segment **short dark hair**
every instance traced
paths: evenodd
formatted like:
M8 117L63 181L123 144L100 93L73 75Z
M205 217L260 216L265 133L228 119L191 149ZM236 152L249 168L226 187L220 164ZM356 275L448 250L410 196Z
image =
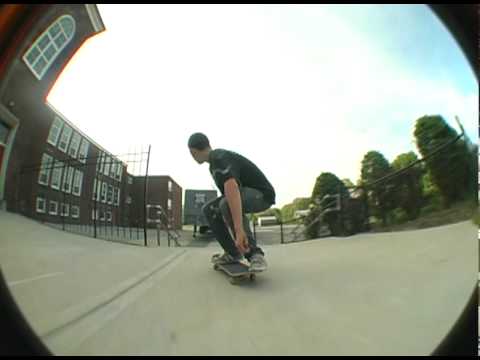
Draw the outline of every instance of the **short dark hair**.
M189 148L193 148L201 151L202 150L207 149L205 148L210 147L209 138L208 140L207 136L202 133L195 133L190 136L190 137L188 141L188 146Z

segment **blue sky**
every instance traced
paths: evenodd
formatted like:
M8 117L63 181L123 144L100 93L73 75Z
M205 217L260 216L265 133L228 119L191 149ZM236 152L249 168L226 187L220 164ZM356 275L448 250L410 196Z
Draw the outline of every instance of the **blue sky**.
M390 162L398 155L415 149L412 136L414 121L425 114L441 114L457 130L454 115L459 116L471 139L477 143L478 115L478 89L473 73L456 43L433 13L422 5L98 5L107 31L89 40L77 53L59 79L48 100L84 131L114 154L123 153L131 149L133 144L152 144L151 173L158 175L170 174L184 189L209 189L214 187L206 165L200 166L192 160L185 143L192 132L202 131L208 135L213 146L234 150L252 159L265 173L277 190L277 206L282 206L298 197L310 196L316 177L322 172L332 172L341 178L358 179L361 159L370 150L381 151Z

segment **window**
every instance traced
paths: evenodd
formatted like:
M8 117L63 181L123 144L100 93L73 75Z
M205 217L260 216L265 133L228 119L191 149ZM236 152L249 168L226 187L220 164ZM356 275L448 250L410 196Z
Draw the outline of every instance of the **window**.
M43 154L42 158L42 162L39 174L39 178L38 180L39 184L45 185L48 186L50 178L50 175L54 160L51 156L47 154Z
M132 202L132 199L130 195L128 195L126 199L126 203L129 204L133 203Z
M107 202L108 204L112 204L113 198L113 187L112 185L108 185Z
M63 130L62 135L61 135L58 147L61 151L66 152L73 130L71 127L66 124L65 123Z
M113 221L112 220L112 213L111 211L107 211L106 214L106 220L109 222Z
M23 57L23 59L27 66L39 81L44 75L60 53L71 40L73 38L75 30L75 21L71 15L63 15L50 25L38 38L27 51Z
M95 177L92 191L92 200L97 200L96 193L97 195L97 180Z
M61 216L64 217L68 217L69 215L69 211L70 205L65 203L61 203Z
M49 214L52 215L57 215L58 211L58 202L54 201L50 201L49 204Z
M119 202L120 198L120 189L118 188L114 188L114 204L117 206L119 206L120 200Z
M130 175L128 178L128 183L129 185L133 184L133 179Z
M74 172L74 168L72 167L68 167L68 169L64 175L62 189L64 192L69 193L71 192L71 189Z
M168 209L169 211L172 210L172 200L170 199L168 199Z
M122 174L123 170L123 166L122 163L118 163L116 178L119 181L121 181Z
M74 158L76 158L78 153L78 150L80 145L81 137L79 133L75 132L73 135L68 151L68 155L69 155Z
M96 201L100 201L101 187L102 182L100 181L97 182L96 191Z
M42 197L37 197L36 204L36 211L40 213L46 213L46 200Z
M109 156L105 156L105 162L104 175L108 176L109 174L110 168L110 164L111 160Z
M63 126L63 120L55 115L54 121L52 123L47 141L49 143L54 146L56 146Z
M104 181L102 184L101 201L101 202L105 203L106 202L107 192L107 185Z
M100 150L97 155L97 160L96 158L97 164L97 172L101 172L103 171L102 168L102 153Z
M117 167L117 162L114 161L114 159L111 160L113 161L112 166L110 172L110 176L112 179L115 178L115 177L117 170L116 171Z
M172 190L172 181L168 181L168 191L171 192Z
M51 188L58 190L60 190L60 184L64 165L63 163L59 161L55 161L55 163L53 167L51 183Z
M75 170L75 174L73 184L73 189L72 193L75 195L80 196L81 194L82 185L83 177L83 173L79 170Z
M72 218L79 218L80 213L80 209L79 206L75 205L72 205L71 210L71 214Z
M99 218L99 212L97 209L95 212L95 209L92 209L92 211L91 216L92 220L98 220Z
M99 212L100 216L99 214L99 220L104 221L105 219L105 214L104 210L100 210Z
M80 146L79 155L79 159L82 163L86 163L86 159L88 155L89 143L85 138L83 138Z

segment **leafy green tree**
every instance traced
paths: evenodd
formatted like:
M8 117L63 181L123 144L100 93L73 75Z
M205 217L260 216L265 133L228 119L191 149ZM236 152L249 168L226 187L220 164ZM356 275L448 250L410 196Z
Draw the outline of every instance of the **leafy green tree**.
M392 169L386 158L379 151L369 151L362 160L361 167L361 183L368 187L368 198L370 213L376 217L382 219L384 227L387 223L387 220L389 213L394 207L394 185L392 181L382 181L373 185L374 182L392 173Z
M444 206L448 207L455 202L467 198L471 197L476 186L475 181L476 177L474 173L476 167L474 163L477 161L474 155L476 150L469 149L468 141L460 139L437 154L426 159L425 163L432 183L434 184L441 194ZM425 157L441 146L455 139L458 135L456 131L439 115L425 116L418 118L415 125L414 134L417 147L422 156Z
M405 212L407 220L412 220L418 218L423 202L423 188L422 180L423 170L420 164L416 164L400 174L393 180L395 187L394 191L395 207L401 208ZM392 168L396 171L403 169L418 160L417 155L413 152L410 152L398 155L392 163Z

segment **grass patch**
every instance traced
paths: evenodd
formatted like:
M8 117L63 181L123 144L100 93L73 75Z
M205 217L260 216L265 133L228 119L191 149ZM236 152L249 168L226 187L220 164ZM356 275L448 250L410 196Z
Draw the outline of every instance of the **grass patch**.
M477 225L480 225L480 216L477 204L471 201L464 201L453 205L447 209L436 209L438 210L427 209L427 211L423 211L421 216L417 219L400 224L394 224L385 226L385 227L380 224L376 224L372 225L372 232L380 232L401 231L422 229L461 222L470 220Z

